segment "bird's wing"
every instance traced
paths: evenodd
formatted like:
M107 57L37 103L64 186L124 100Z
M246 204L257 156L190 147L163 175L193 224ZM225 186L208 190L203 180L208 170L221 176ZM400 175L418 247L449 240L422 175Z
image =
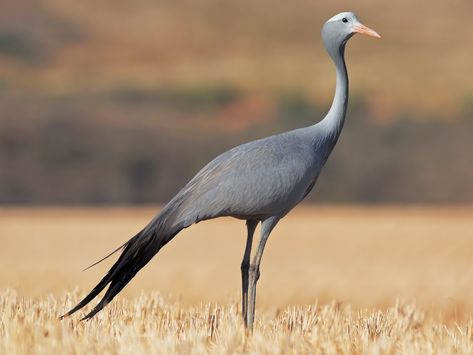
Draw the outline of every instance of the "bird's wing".
M248 216L258 216L275 215L286 212L302 199L307 188L313 180L311 177L312 157L309 146L295 136L285 135L280 135L242 145L230 150L219 156L204 167L176 196L168 205L180 216L174 220L179 220L186 226L198 221L224 215L243 217Z

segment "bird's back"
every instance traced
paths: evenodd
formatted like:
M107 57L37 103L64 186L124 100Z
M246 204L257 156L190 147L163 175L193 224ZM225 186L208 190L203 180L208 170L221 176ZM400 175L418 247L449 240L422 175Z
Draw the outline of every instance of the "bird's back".
M166 205L162 212L171 214L173 220L179 223L179 227L186 226L199 221L220 216L231 216L244 219L263 219L270 216L283 216L305 197L315 181L327 157L327 143L317 136L317 131L304 128L250 142L233 148L218 156L199 171L193 179Z

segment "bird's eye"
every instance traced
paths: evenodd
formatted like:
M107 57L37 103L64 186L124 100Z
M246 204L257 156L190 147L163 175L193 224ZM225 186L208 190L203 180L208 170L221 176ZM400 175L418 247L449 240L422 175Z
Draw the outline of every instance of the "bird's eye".
M347 23L348 22L347 18L343 18L342 21L343 23Z

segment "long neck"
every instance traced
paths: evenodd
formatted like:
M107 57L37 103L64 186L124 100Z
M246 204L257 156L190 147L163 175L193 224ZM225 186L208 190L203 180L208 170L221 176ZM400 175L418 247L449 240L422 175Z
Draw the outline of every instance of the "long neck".
M345 47L344 45L333 51L328 51L336 67L336 87L333 102L330 109L324 119L319 124L324 127L324 130L329 134L333 136L337 139L343 126L347 109L349 91L348 88L349 87L347 71L344 58L344 53Z

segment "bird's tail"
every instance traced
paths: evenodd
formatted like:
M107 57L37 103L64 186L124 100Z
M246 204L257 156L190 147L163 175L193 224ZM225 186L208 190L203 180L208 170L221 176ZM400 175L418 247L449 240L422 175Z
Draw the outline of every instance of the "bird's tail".
M171 233L162 230L165 228L151 228L147 227L141 231L122 246L123 250L121 255L105 276L93 289L88 295L73 308L62 316L61 319L74 313L84 307L92 300L108 285L110 285L102 299L82 320L87 320L92 318L110 302L128 283L137 273L140 269L144 267L158 251L174 237L181 229Z

